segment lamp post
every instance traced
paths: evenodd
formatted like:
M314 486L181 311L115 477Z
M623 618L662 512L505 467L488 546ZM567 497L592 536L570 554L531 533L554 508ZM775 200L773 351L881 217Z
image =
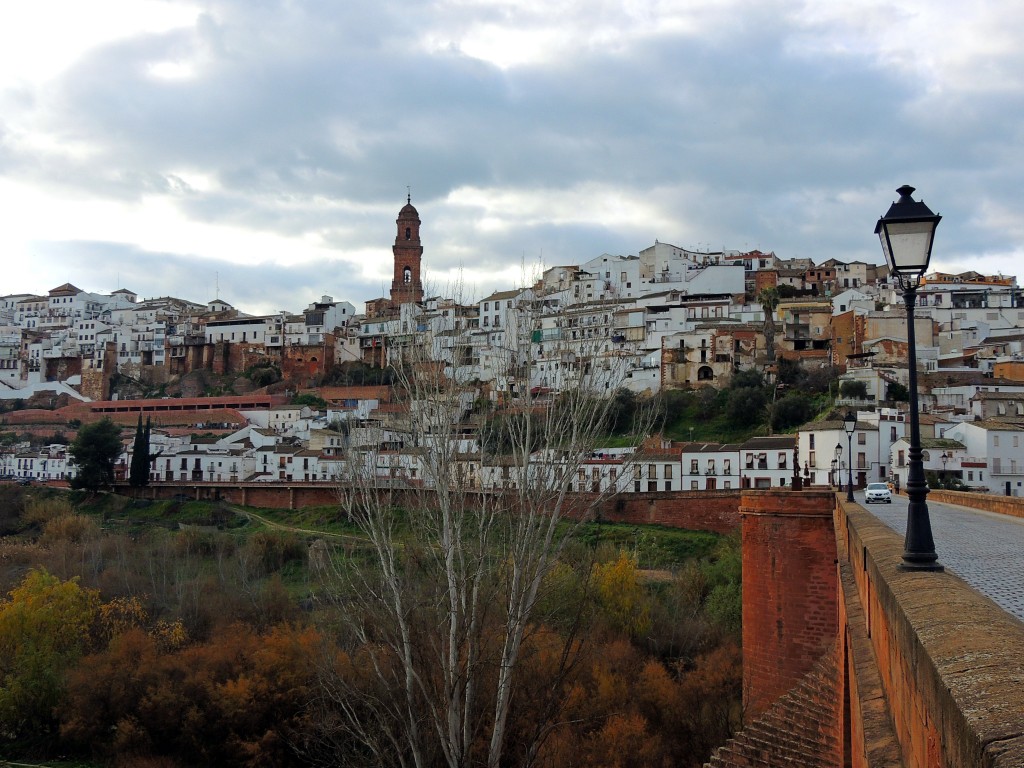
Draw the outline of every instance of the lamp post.
M842 458L843 448L841 444L837 442L834 454L835 457L834 462L836 466L836 484L839 490L842 490Z
M943 487L948 487L948 481L946 471L947 464L950 457L951 456L944 451L941 455L941 460L943 468L942 477L942 483Z
M852 436L856 428L856 413L852 410L848 410L844 418L844 427L848 440L848 449L849 457L847 462L848 468L847 501L854 502L852 471L853 458L852 445Z
M831 460L830 477L830 485L834 485L837 468L837 462L836 458Z
M913 187L905 185L896 190L900 197L878 221L874 231L879 237L889 270L902 290L907 316L910 440L907 484L908 514L903 561L899 567L903 570L943 571L943 567L937 561L926 499L928 489L923 468L919 426L914 313L917 289L929 263L935 231L942 216L934 214L924 203L912 200Z

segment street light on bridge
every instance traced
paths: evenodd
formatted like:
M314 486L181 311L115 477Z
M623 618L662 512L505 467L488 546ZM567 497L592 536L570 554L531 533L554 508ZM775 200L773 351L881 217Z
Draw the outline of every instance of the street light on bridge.
M848 438L848 449L849 455L847 463L848 467L847 501L854 502L852 471L853 458L852 445L852 436L856 428L856 413L852 410L848 410L843 420L844 428Z
M878 221L874 231L879 237L889 270L902 290L907 316L910 440L906 490L909 502L903 561L899 567L903 570L943 571L944 567L937 562L926 498L928 490L923 467L919 425L914 314L917 290L929 264L935 231L941 218L923 203L912 200L913 187L905 185L896 190L900 197Z
M836 483L838 490L842 491L842 460L843 448L841 443L837 442L834 453L834 460L833 462L836 468Z

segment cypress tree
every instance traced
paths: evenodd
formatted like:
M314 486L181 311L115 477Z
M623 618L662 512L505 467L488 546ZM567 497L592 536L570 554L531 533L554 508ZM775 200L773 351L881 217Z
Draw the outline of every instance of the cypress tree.
M145 434L140 411L138 420L129 471L129 484L133 487L141 487L147 484L148 478L148 468L149 460Z
M155 457L150 450L151 422L151 417L147 416L144 434L145 460L145 465L143 468L143 479L142 486L148 485L149 479L149 472L152 461Z

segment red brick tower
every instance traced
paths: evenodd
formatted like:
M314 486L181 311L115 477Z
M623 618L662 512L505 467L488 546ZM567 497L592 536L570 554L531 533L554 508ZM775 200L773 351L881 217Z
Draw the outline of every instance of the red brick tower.
M397 225L396 241L393 247L394 261L394 275L391 290L391 302L395 306L405 303L422 302L424 294L421 279L421 262L423 250L420 239L420 219L416 208L411 205L411 194L407 199L407 203L401 210L396 221Z

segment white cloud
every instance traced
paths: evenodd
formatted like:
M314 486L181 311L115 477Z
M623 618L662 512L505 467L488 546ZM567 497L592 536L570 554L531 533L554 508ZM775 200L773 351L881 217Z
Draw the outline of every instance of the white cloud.
M92 0L85 2L62 0L32 0L32 2L9 2L0 6L0 88L22 83L38 84L55 76L69 67L85 53L110 42L142 34L160 33L194 24L199 14L199 7L193 3L169 2L162 0Z

